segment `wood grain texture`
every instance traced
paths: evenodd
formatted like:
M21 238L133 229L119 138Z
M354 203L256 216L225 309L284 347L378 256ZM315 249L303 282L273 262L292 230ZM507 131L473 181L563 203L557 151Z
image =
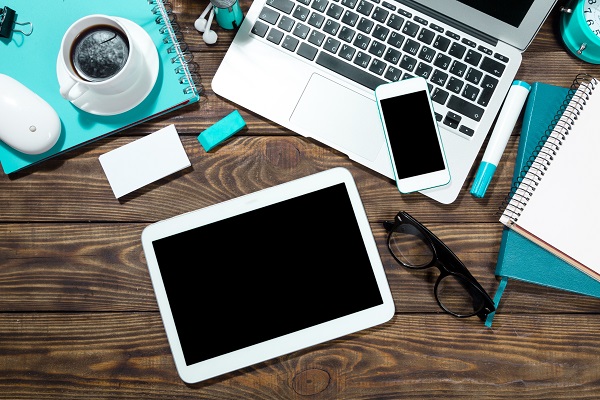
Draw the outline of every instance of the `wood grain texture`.
M469 196L475 165L456 202L445 206L421 195L400 195L392 181L353 162L335 150L283 128L212 93L211 82L234 34L220 29L217 44L208 47L192 24L208 3L195 0L173 0L173 7L198 69L203 90L201 101L9 176L0 176L0 399L298 399L307 400L338 399L595 399L600 391L600 354L597 343L600 326L600 300L511 280L490 330L477 319L457 319L442 313L433 298L434 272L402 270L388 253L382 223L404 209L421 221L455 252L489 293L494 293L499 283L494 274L502 229L496 213L510 187L522 120L519 120L484 199ZM186 385L177 375L160 317L140 241L141 232L148 224L337 166L346 167L355 177L394 297L397 314L386 324L246 368L194 385ZM192 166L117 200L113 195L97 157L170 124L176 126ZM558 5L525 53L517 79L569 86L576 73L587 72L600 76L600 66L585 64L566 53L558 36ZM237 108L247 123L246 128L207 154L197 141L198 134ZM224 268L240 260L234 251L219 256ZM248 10L251 0L242 0L242 10ZM200 250L196 261L200 266L205 261Z

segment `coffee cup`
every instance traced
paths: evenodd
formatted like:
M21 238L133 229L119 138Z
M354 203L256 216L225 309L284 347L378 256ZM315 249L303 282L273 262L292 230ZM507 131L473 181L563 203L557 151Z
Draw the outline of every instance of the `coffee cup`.
M139 79L139 75L143 73L144 55L134 37L125 24L118 19L107 15L93 14L82 18L74 22L67 30L62 39L59 56L59 67L61 63L66 77L60 83L60 92L63 97L77 106L80 102L86 102L85 98L93 94L107 96L118 95L126 91Z

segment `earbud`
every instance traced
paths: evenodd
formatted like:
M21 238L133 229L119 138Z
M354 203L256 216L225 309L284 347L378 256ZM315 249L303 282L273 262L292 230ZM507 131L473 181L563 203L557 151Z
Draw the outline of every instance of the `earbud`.
M206 44L212 44L216 43L218 37L216 32L210 29L214 16L214 10L211 10L208 17L205 28L202 38Z
M209 4L201 14L197 20L195 21L194 26L198 31L202 33L205 32L207 25L206 15L211 11L213 7L213 3L209 3Z

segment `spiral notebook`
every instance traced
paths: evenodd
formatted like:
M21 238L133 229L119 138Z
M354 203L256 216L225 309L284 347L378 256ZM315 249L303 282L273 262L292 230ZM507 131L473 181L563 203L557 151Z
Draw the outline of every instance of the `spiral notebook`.
M9 174L75 148L198 101L201 87L198 83L193 57L187 48L169 3L161 0L67 0L5 0L2 4L16 11L16 21L31 23L32 31L29 36L15 31L7 38L0 38L0 72L16 79L43 98L55 109L62 123L61 137L55 146L47 152L39 155L28 155L17 151L0 141L0 162L5 173ZM138 24L147 32L156 46L159 56L158 78L150 94L137 106L129 111L111 116L98 116L79 109L60 96L57 74L57 58L63 34L74 21L89 14L103 14L125 18Z
M546 249L568 263L600 281L600 254L596 248L597 231L600 226L600 208L597 201L600 196L600 159L597 154L600 147L600 134L598 127L600 120L600 95L597 89L599 81L588 75L580 74L575 79L562 106L557 112L557 120L553 128L543 137L526 164L526 168L514 184L507 204L500 218L500 222Z

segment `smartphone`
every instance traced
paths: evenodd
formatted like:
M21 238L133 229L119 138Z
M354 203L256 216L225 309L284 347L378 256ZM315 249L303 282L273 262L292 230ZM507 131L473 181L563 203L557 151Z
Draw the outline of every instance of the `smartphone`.
M403 193L409 193L444 185L450 182L451 177L444 151L441 137L431 101L426 80L420 76L408 79L380 85L375 90L376 99L398 190Z

